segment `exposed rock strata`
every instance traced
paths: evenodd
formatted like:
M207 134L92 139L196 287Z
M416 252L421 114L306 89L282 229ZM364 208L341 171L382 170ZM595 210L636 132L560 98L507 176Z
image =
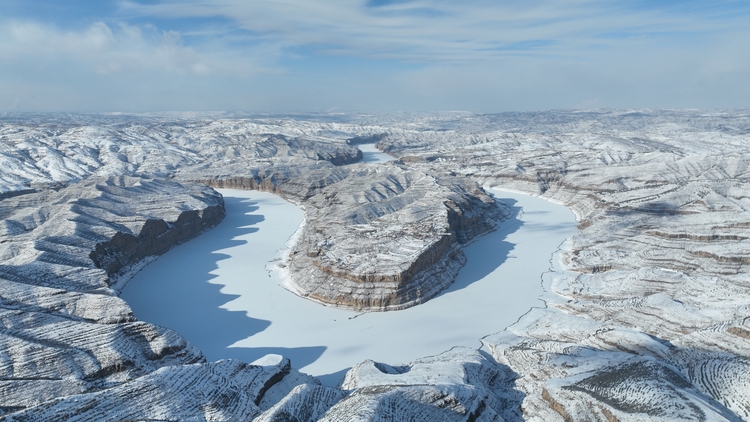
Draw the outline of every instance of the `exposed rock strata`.
M219 222L223 216L223 199L208 188L140 178L121 177L81 183L72 188L29 194L3 200L0 204L2 239L0 246L0 339L0 395L1 411L7 412L41 404L57 397L106 389L150 373L161 367L204 361L201 353L172 331L135 320L127 304L112 294L109 283L112 273L98 267L88 256L103 245L112 245L112 240L126 238L129 248L109 270L116 270L148 253L159 252L170 245L195 235ZM147 230L155 222L166 230Z
M289 373L265 392L257 409L217 400L210 403L222 412L182 411L171 405L177 397L192 401L193 390L183 383L173 388L171 397L157 396L141 403L124 399L116 403L121 414L152 417L141 405L162 409L161 418L204 420L254 414L262 420L360 418L490 420L497 414L507 420L750 420L750 317L747 257L750 166L750 115L746 112L660 111L589 111L478 115L454 113L417 116L352 118L349 122L281 119L232 120L219 118L187 120L78 116L37 116L5 122L0 129L0 204L22 200L31 189L59 188L97 174L144 174L270 190L292 199L335 205L319 194L349 180L351 169L333 165L355 161L356 151L345 140L385 133L377 147L403 159L406 173L436 176L450 170L482 183L535 194L569 205L578 217L580 231L555 256L556 272L545 275L547 309L530 311L513 327L483 340L487 354L453 353L446 364L438 357L402 367L365 362L347 374L346 391L322 387ZM76 265L54 263L59 254L27 247L38 259L21 263L29 272L19 271L3 257L2 318L0 401L8 418L77 406L65 397L95 392L128 391L140 377L155 383L168 373L211 372L198 353L172 332L134 321L126 304L113 296L85 293L88 289L106 290L106 272L97 268L77 244L54 246ZM235 397L235 386L249 385L254 370L237 372L237 381L227 376L201 378L206 391ZM13 223L3 216L2 240L23 233L27 224L47 219L47 208L37 206ZM94 410L76 407L80 420L96 420ZM9 246L0 242L4 256L13 257L18 245ZM99 224L127 216L108 215ZM22 278L38 272L44 277Z
M422 303L450 285L466 259L460 246L491 230L510 215L510 211L503 203L501 208L472 181L446 173L426 173L411 171L402 166L388 164L379 166L363 166L350 169L350 174L344 181L322 189L305 203L306 223L290 255L291 289L298 294L323 303L359 310L395 310Z
M14 281L64 289L70 291L83 291L108 288L109 276L147 256L156 254L217 224L224 217L223 200L220 195L205 187L181 185L173 182L126 177L118 177L100 180L93 179L59 191L46 191L3 200L0 204L2 247L0 251L0 277ZM174 195L174 202L166 204L165 199Z
M97 267L105 270L109 274L114 274L126 267L135 263L148 256L160 254L171 247L196 235L214 226L223 219L225 213L222 200L215 204L200 210L181 211L177 219L168 223L162 219L147 219L137 235L118 231L111 239L105 242L97 243L94 249L89 256Z

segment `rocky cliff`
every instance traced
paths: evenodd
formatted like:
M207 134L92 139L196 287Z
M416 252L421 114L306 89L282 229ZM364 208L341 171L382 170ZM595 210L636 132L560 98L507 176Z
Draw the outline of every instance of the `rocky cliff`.
M324 188L305 202L306 222L291 252L288 262L291 280L287 287L298 294L326 304L358 310L377 311L400 309L418 304L432 297L448 286L466 261L461 245L493 229L511 213L505 204L498 205L471 180L442 172L427 173L411 171L403 165L385 164L374 166L365 165L351 168L349 176L343 181Z
M324 119L176 119L100 116L5 117L0 128L0 418L7 420L100 420L106 416L140 420L531 420L535 421L750 420L750 316L747 259L750 164L750 114L745 111L593 111L476 115L463 113L434 116L360 116L347 123ZM209 363L176 333L135 320L126 303L111 294L111 276L92 259L111 271L138 258L137 244L155 251L183 212L186 226L198 232L212 223L220 198L206 187L169 180L203 180L218 186L267 189L304 204L310 217L290 265L314 271L315 277L357 287L380 267L390 283L441 265L437 256L451 256L456 246L489 229L482 217L495 212L475 182L523 191L566 204L576 213L580 229L551 260L554 269L543 276L546 308L531 310L516 323L484 338L482 351L457 349L408 364L364 362L348 372L342 388L325 387L293 370L285 359L271 358L250 364L233 361ZM370 136L387 133L377 144L406 163L376 166L350 165L359 154L345 140ZM135 178L86 179L107 175L149 175ZM344 290L322 291L321 298L338 297Z
M205 361L201 353L172 331L135 320L128 305L116 296L110 285L118 271L148 255L161 252L173 245L196 235L220 222L224 214L222 197L206 187L134 177L115 177L101 180L91 180L57 191L47 191L8 198L0 202L2 240L0 246L0 311L2 322L0 348L0 400L2 411L6 412L40 404L58 397L97 391L113 387L167 366L189 364Z

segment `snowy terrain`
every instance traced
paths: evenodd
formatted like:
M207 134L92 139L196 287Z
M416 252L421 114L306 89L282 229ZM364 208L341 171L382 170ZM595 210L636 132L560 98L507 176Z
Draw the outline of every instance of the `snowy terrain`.
M750 279L747 268L750 237L750 112L686 110L590 110L476 115L471 113L239 117L235 115L187 116L9 115L0 120L0 375L0 418L7 420L49 420L60 414L71 420L102 420L102 415L135 420L430 420L750 420ZM575 214L577 229L550 261L556 271L543 276L545 307L534 308L506 329L482 339L482 348L459 348L409 362L364 360L347 372L341 388L331 388L297 371L301 364L271 355L251 365L234 359L211 363L177 332L135 319L129 305L115 296L131 273L154 259L148 258L217 224L223 210L215 193L205 186L273 191L304 209L306 230L292 247L289 272L299 281L310 270L313 281L332 280L328 298L343 297L353 280L381 280L376 258L391 247L412 271L389 274L383 281L417 280L416 293L437 274L441 287L465 263L465 255L492 226L488 216L506 217L507 208L491 206L479 185L523 192L565 205ZM377 164L361 163L360 140L377 140L375 147L398 160ZM358 249L348 233L355 229L372 235L366 248ZM402 291L377 290L377 300L399 298ZM266 321L251 321L248 331L268 329ZM366 272L357 273L357 262L371 265ZM221 285L209 285L214 300Z
M302 371L317 376L342 372L367 359L402 365L423 356L436 355L454 346L479 347L481 337L504 329L534 306L544 306L538 299L542 291L540 277L558 246L576 230L573 216L566 208L530 196L494 191L496 197L513 204L519 215L494 232L484 236L465 248L468 259L452 286L435 298L419 306L395 312L360 313L322 306L299 297L283 289L277 271L269 278L266 271L303 218L298 208L271 194L260 192L220 190L226 201L227 217L219 226L192 242L176 247L140 272L126 286L121 295L130 305L137 318L174 329L202 351L210 361L232 357L251 362L268 353L276 353L291 358L293 364Z

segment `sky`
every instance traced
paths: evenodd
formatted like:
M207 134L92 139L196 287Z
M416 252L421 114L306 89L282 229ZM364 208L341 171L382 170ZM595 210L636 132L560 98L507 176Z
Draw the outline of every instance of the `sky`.
M750 0L463 0L112 0L1 0L0 5L0 113L22 111L111 112L157 112L161 111L336 112L455 111L490 112L594 108L750 108Z

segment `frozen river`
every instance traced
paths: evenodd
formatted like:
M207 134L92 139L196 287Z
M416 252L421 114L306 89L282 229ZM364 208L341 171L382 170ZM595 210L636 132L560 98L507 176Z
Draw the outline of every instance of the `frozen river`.
M363 161L367 163L381 163L390 161L395 159L394 158L376 149L375 144L362 144L357 146L363 153Z
M574 215L566 208L535 197L491 190L499 198L512 204L519 214L498 230L482 237L465 248L468 262L452 285L438 296L421 305L401 311L362 314L323 306L299 297L282 288L277 273L270 270L302 220L303 214L299 208L272 194L254 191L220 190L226 201L227 216L217 227L195 239L172 249L140 272L125 286L121 295L131 306L137 318L174 329L201 350L210 361L233 357L250 363L270 352L290 357L295 367L321 378L326 384L335 384L346 369L368 358L395 365L442 352L454 346L481 347L479 338L505 329L532 307L544 305L538 298L543 291L541 283L542 274L549 269L552 256L562 242L576 231Z

